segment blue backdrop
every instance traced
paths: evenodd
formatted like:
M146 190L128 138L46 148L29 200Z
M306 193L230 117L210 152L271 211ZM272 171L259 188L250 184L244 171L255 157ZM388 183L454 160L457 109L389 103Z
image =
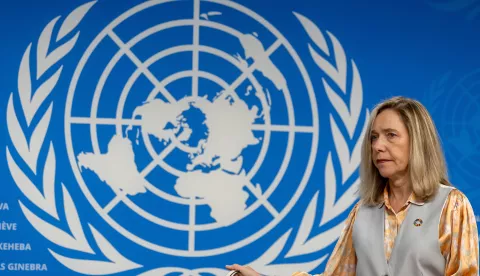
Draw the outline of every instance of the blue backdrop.
M1 60L0 65L1 140L0 245L0 273L64 275L90 274L99 275L225 275L224 264L236 263L249 264L264 274L287 275L297 270L321 273L349 212L357 200L359 149L364 124L375 103L392 96L402 95L420 100L431 112L443 142L451 182L467 195L476 213L480 214L480 54L480 0L368 1L252 1L192 0L170 1L85 1L19 0L0 3Z

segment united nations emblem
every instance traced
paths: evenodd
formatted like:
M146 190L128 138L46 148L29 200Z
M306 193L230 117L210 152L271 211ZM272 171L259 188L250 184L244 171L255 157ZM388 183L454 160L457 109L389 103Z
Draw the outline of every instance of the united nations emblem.
M73 271L90 275L95 268L105 274L128 271L156 275L180 272L186 275L225 274L223 268L208 267L178 268L168 266L157 268L141 264L142 260L124 256L93 224L88 224L93 239L88 239L73 198L84 196L100 217L128 241L154 253L184 257L202 257L222 255L255 243L275 229L293 209L309 184L319 148L319 109L317 95L323 90L331 108L330 127L333 146L326 159L323 184L314 188L324 195L323 211L318 211L318 192L308 198L310 203L301 216L294 237L290 229L264 248L266 252L249 260L260 272L270 274L298 267L309 271L324 261L326 256L299 263L271 264L277 258L307 255L325 248L336 240L343 226L342 220L328 230L312 237L314 222L324 226L353 205L358 181L357 169L360 161L360 142L366 126L358 124L361 115L367 122L368 110L362 110L363 93L360 76L354 62L348 60L340 43L331 33L322 31L309 19L299 14L294 14L312 42L308 46L310 57L322 72L308 72L301 57L284 35L259 14L233 1L209 0L176 1L152 0L133 7L114 19L91 42L79 59L69 85L64 114L65 149L55 143L46 130L51 123L51 106L46 111L38 107L45 102L62 74L61 68L55 72L32 94L28 46L20 66L19 80L18 97L24 115L15 112L15 92L10 98L7 116L13 147L7 148L8 164L16 183L27 199L55 219L60 219L59 210L64 211L69 229L62 229L42 218L21 202L21 207L28 220L46 239L63 248L97 255L93 248L99 248L108 261L88 260L64 256L49 248L50 253L61 263ZM49 54L45 51L37 63L39 76L52 73L49 68L63 60L76 45L79 35L75 31L95 2L90 2L76 9L62 21L52 20L38 40L39 49L48 49L56 25L61 24L56 37L67 41ZM60 150L66 150L75 179L83 194L72 197L67 186L56 178L57 157ZM18 122L18 116L24 116L29 124L38 122L29 142ZM36 172L42 147L49 147L45 163L43 172ZM42 183L35 185L27 176L26 170L44 175ZM323 86L314 87L310 74L320 74ZM17 151L27 166L21 167L10 151ZM350 185L343 194L337 196L337 183ZM55 185L62 186L62 200L56 199ZM285 255L281 255L293 236Z

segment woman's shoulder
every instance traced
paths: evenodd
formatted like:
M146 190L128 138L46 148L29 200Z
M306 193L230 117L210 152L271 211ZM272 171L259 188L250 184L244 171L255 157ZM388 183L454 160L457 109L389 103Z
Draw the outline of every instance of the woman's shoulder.
M468 201L468 199L464 193L459 189L455 187L441 184L439 189L444 189L448 194L447 200L449 201L453 200Z
M472 208L471 204L468 198L460 189L450 186L445 186L450 189L449 193L444 206L444 209L449 209L453 211L458 211L456 212L463 210L473 211ZM443 186L445 185L440 185ZM446 187L441 187L444 188Z
M472 227L476 227L476 217L472 206L469 200L465 194L461 190L457 189L452 189L449 194L443 208L442 213L442 217L441 222L445 223L445 227L454 229L458 229L462 225L469 225Z

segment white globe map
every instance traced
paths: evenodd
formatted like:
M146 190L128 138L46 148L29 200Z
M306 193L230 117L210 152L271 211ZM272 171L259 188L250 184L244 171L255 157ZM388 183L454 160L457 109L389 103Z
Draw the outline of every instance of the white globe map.
M180 176L176 182L175 189L180 196L187 198L204 198L212 210L211 215L217 222L230 223L236 220L244 212L249 194L242 190L246 185L252 185L242 169L242 152L246 147L259 144L259 140L254 135L252 127L256 119L263 115L259 114L260 108L256 106L251 108L232 91L223 91L211 102L203 98L192 99L186 98L174 103L169 103L159 99L154 99L135 109L134 117L141 117L141 131L153 136L165 144L173 142L182 143L186 146L190 146L189 142L191 134L195 130L191 128L188 117L182 114L186 111L193 108L199 109L205 117L204 124L207 128L206 138L199 141L195 151L189 155L191 162L187 166L188 171ZM147 182L141 175L135 163L135 154L132 147L132 142L127 138L120 135L115 135L108 144L108 152L103 154L87 153L81 153L78 157L79 166L87 168L93 171L114 190L120 191L132 196L146 191ZM198 167L217 168L208 172L202 172ZM174 128L167 128L170 124Z
M234 2L212 0L194 1L194 18L169 21L152 26L127 39L116 33L116 28L136 14L169 1L157 0L140 4L115 19L94 39L81 59L72 79L66 106L65 126L67 149L74 173L85 196L102 218L121 234L142 246L156 251L179 256L210 256L235 250L253 242L272 230L291 210L302 193L311 174L318 143L318 109L311 81L301 60L292 46L278 30L256 13ZM72 114L77 105L82 105L76 94L83 95L85 91L79 91L77 85L82 82L82 72L90 61L94 52L105 39L113 42L117 49L105 66L95 85L88 116ZM164 31L188 26L193 28L193 43L162 48L139 60L134 48L149 37ZM121 94L109 100L117 101L115 117L102 117L100 107L107 80L122 58L126 58L135 65L133 72L122 81ZM271 36L269 41L254 31L243 33L213 18L222 17L220 12L201 11L204 2L234 10L252 19ZM154 232L138 234L135 223L122 219L133 216L156 229L185 233L187 247L166 245L162 239L152 236ZM180 53L191 53L193 65L185 71L170 72L162 77L157 76L148 68ZM237 222L252 225L247 235L213 245L198 244L207 235L235 227ZM306 114L298 126L295 116L294 104L283 70L297 70L298 77L296 95L302 97ZM307 144L298 145L309 151L299 157L305 168L293 170L290 186L283 184L283 178L288 173L295 143L295 135L304 132ZM203 30L215 30L234 38L234 50L200 43L199 37ZM129 100L129 95L137 93L132 89L142 75L154 86L135 106ZM91 145L77 147L71 132L78 125L89 125ZM213 56L222 60L224 65L206 70L199 66L199 54ZM290 62L288 67L279 68L272 57L278 50ZM191 78L191 89L170 90L170 85L183 80ZM200 78L214 83L218 89L213 91L202 90L199 85ZM234 67L234 79L225 79L221 66ZM115 126L114 134L100 134L99 126ZM282 119L272 122L271 110L281 114ZM274 154L275 168L263 162ZM174 165L167 161L170 153L175 156ZM279 145L274 137L276 131L282 139ZM172 207L183 215L169 214ZM158 167L162 173L148 177ZM252 215L254 224L244 219ZM175 159L180 152L187 158ZM282 147L278 151L272 144Z

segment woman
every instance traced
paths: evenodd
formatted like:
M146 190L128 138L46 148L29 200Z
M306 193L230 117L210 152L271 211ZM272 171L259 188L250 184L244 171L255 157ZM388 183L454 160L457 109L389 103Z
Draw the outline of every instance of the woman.
M436 128L426 108L417 101L402 97L394 97L376 106L371 115L366 134L363 141L361 171L360 200L350 213L343 231L322 275L362 276L379 275L460 275L464 276L478 275L479 267L478 235L475 217L471 206L464 194L451 186L447 179L446 166ZM226 267L231 270L237 270L244 276L260 276L254 269L234 264ZM305 272L297 272L292 276L307 276Z

